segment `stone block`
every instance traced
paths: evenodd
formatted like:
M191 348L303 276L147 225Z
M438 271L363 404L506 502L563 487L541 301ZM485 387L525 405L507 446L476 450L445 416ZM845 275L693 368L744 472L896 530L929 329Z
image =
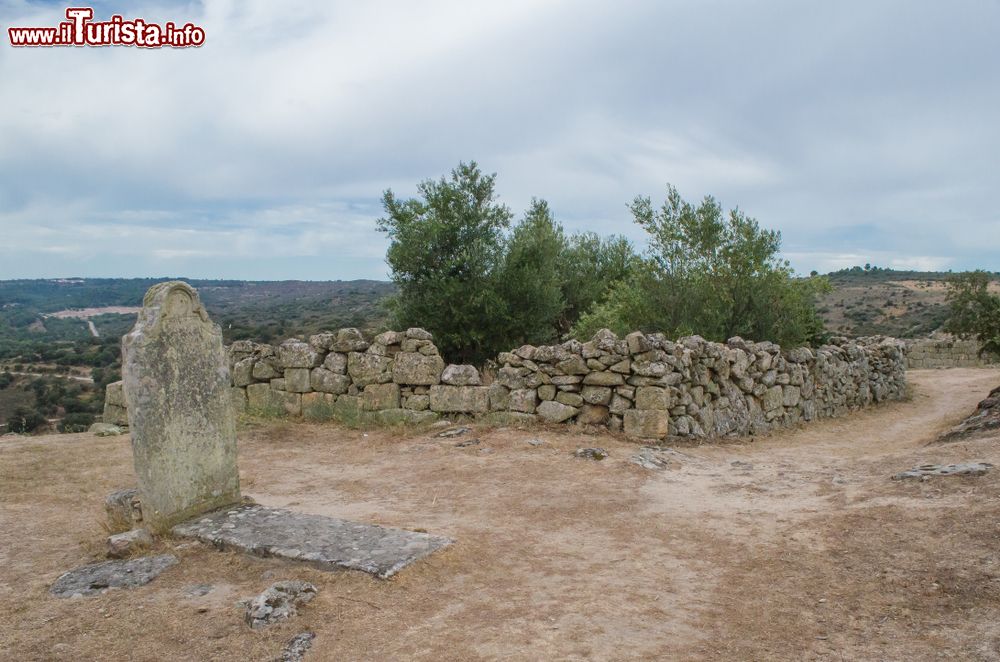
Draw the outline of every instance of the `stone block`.
M669 410L671 406L670 392L666 389L652 386L641 386L636 389L635 400L635 408L647 410Z
M669 413L663 410L652 410L630 409L623 414L623 428L626 435L638 438L654 438L659 439L667 436L669 429Z
M510 392L509 399L509 410L525 413L534 413L538 401L536 389L519 389Z
M388 383L384 384L370 384L366 386L360 397L359 403L362 410L369 411L375 411L400 408L400 389L398 384L394 383Z
M623 376L615 372L601 371L595 371L586 375L583 380L583 385L608 386L616 386L625 384Z
M536 414L541 420L551 423L560 423L568 420L579 414L579 409L561 403L556 401L544 401L536 407Z
M438 356L427 356L417 353L401 352L395 355L392 373L392 379L396 384L417 385L434 385L440 383L442 372L445 368L445 362Z
M347 392L351 384L351 378L346 375L334 372L324 367L319 367L313 369L310 373L310 384L313 391L339 395Z
M596 405L606 405L610 403L612 392L611 388L598 386L584 386L581 393L584 402Z
M323 354L318 351L308 343L299 340L291 339L282 343L278 348L278 358L280 363L285 369L292 368L312 368L321 365L323 358Z
M345 353L354 352L364 352L370 345L364 338L363 334L356 328L345 328L338 331L335 339L331 344L330 349L335 352Z
M481 384L481 377L479 372L475 366L451 364L445 367L441 375L441 383L456 386L477 386Z
M348 356L348 363L347 370L354 383L361 387L373 384L386 383L392 381L393 360L389 357L368 353L351 352Z
M488 387L478 386L462 386L436 385L430 387L430 407L432 411L451 413L483 413L488 411L489 405Z
M306 393L312 391L311 382L311 373L310 368L286 368L284 372L285 390L292 393Z

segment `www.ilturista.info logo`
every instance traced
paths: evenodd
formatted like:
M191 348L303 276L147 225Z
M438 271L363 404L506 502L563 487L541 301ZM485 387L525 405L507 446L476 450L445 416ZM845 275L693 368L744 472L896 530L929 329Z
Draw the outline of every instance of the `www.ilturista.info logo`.
M93 21L94 9L87 7L70 7L65 12L67 20L54 27L8 27L8 33L11 45L17 47L96 46L130 46L146 48L175 48L198 47L205 43L205 29L190 23L178 27L173 21L162 25L139 19L126 20L120 15L113 15L109 21Z

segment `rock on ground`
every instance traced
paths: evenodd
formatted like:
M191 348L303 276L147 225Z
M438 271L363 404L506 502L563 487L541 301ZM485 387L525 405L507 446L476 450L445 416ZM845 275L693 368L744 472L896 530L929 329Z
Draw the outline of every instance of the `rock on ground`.
M891 477L895 480L928 478L932 476L974 476L985 475L994 465L987 463L971 462L973 463L965 463L944 465L934 464L926 464L897 474Z
M287 644L277 662L301 662L305 655L310 649L315 638L314 632L304 632L297 635Z
M938 441L951 441L967 437L980 432L990 431L1000 428L1000 386L990 392L987 398L979 403L974 413L940 437Z
M295 615L298 607L311 601L317 593L317 589L313 584L299 580L288 580L273 584L259 595L245 601L245 620L252 629L257 629L279 621L285 620Z
M600 461L608 457L609 455L606 449L595 447L593 448L580 448L574 452L575 457Z
M170 554L150 556L125 561L117 560L82 566L61 575L51 587L50 592L57 597L67 597L96 595L112 588L131 588L147 584L165 570L178 563L178 559Z
M143 528L139 528L124 532L112 535L107 538L107 556L110 558L121 559L141 549L144 549L152 545L153 539L148 530Z

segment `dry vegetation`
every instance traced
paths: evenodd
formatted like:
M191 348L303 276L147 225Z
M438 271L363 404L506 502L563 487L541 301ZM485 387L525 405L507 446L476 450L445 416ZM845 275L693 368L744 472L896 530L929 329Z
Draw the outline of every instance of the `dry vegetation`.
M77 600L51 598L46 589L63 570L100 558L103 496L131 481L129 440L78 435L2 439L0 449L0 596L7 610L0 634L0 660L269 660L300 630L318 634L309 660L427 659L432 660L513 659L844 660L1000 660L1000 473L918 482L890 482L889 475L919 463L981 460L1000 465L998 436L929 446L936 435L965 416L1000 379L1000 371L982 370L911 371L914 399L753 441L679 448L671 470L651 473L627 462L636 445L613 437L554 430L475 429L481 444L463 449L429 434L347 430L330 426L282 423L246 428L241 435L240 462L244 491L264 504L446 534L459 542L384 582L359 573L329 573L168 540L157 547L172 550L182 561L146 587ZM257 632L247 629L234 602L286 577L314 581L321 593L294 621ZM603 462L574 459L571 451L596 444L608 448L612 456ZM186 587L207 583L216 588L202 598L186 595Z

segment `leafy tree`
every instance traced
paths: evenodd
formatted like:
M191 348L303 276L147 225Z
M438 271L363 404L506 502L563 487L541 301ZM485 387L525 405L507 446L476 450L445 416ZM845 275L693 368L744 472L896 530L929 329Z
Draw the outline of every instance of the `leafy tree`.
M981 343L980 355L989 353L1000 356L1000 297L987 291L992 278L988 272L981 270L949 276L947 280L948 288L947 300L950 308L950 316L944 326L945 330L962 338L973 337Z
M557 326L560 335L567 334L582 315L607 298L609 293L616 284L627 279L640 262L629 240L621 236L599 237L596 233L588 232L570 236L560 256L559 268L564 304Z
M462 361L481 360L493 353L504 330L507 311L496 286L498 269L503 263L503 238L512 218L511 210L495 199L495 175L484 175L475 162L459 164L449 179L425 180L417 188L422 199L399 200L390 189L383 194L384 217L378 220L378 228L389 236L391 242L386 257L399 292L393 303L395 322L401 326L426 326L435 336L436 342L445 355Z
M573 332L581 338L604 325L620 333L637 329L679 335L697 333L709 339L721 341L736 335L756 340L773 340L784 345L798 345L818 338L824 328L815 308L815 295L829 286L824 278L797 279L787 261L780 259L780 233L760 228L756 220L735 209L726 215L717 201L708 195L697 207L683 200L673 186L668 185L666 200L658 210L648 197L637 197L630 207L635 221L649 234L649 248L641 265L631 271L629 278L615 286L606 299L582 317Z
M566 246L563 230L554 220L548 204L543 200L533 200L524 220L515 227L508 242L496 286L506 314L506 326L503 339L506 343L506 349L526 343L541 344L552 342L557 338L556 322L565 307L560 269L562 265L561 258Z
M37 412L24 407L18 407L12 413L7 422L8 431L24 434L34 432L44 426L47 422L46 418Z

